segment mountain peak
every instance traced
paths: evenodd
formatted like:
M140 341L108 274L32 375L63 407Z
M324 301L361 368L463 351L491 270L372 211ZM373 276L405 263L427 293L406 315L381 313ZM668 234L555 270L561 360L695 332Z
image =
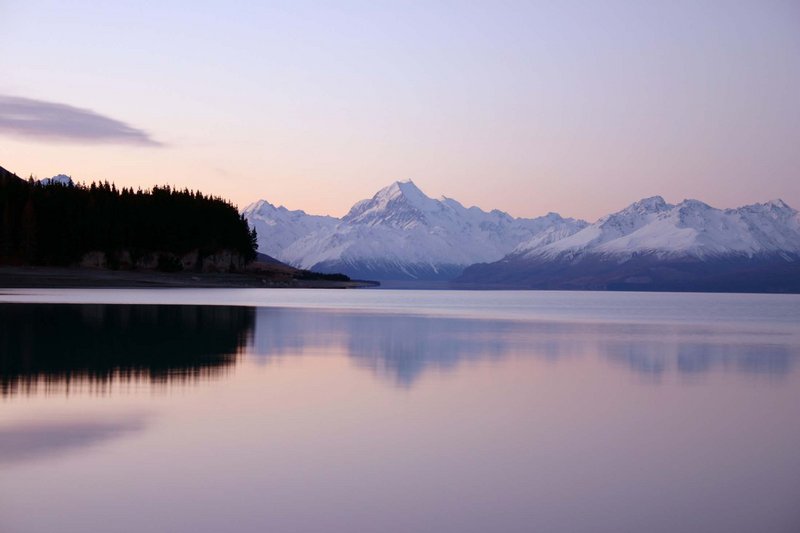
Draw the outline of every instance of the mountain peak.
M58 184L66 186L72 185L74 184L72 179L70 176L63 174L59 174L52 177L39 180L42 185L47 185Z
M439 210L443 207L439 202L427 196L410 180L396 181L376 193L371 199L363 200L355 204L342 220L352 222L358 222L371 224L380 223L386 223L393 225L407 226L423 220L426 213Z
M727 210L732 212L751 213L770 213L770 216L775 217L792 217L797 215L798 211L786 203L781 199L775 199L762 203L756 203L733 209Z
M795 210L781 199L774 199L769 201L768 201L763 204L767 207L774 208L781 210L788 210L793 211Z
M663 211L671 207L663 198L662 196L657 195L650 197L644 198L628 206L624 211L635 211L641 213L653 213Z
M277 209L277 207L268 201L263 199L260 199L246 207L244 211L256 211L267 208L265 209L272 210Z
M706 203L699 200L693 199L685 199L676 207L683 209L703 210L707 210L714 209Z
M246 214L246 216L272 217L289 215L290 216L307 216L306 212L302 210L291 210L282 205L276 205L264 199L260 199L246 207L242 212ZM320 218L330 218L323 215L308 215L308 216Z
M605 216L596 223L602 227L610 226L608 227L625 226L631 228L643 224L652 216L668 210L675 206L667 204L662 196L654 196L641 199L631 204L620 211Z
M416 185L411 179L401 181L399 180L394 182L388 186L383 188L376 193L373 199L385 198L389 199L393 199L400 196L404 196L410 199L421 198L429 199Z

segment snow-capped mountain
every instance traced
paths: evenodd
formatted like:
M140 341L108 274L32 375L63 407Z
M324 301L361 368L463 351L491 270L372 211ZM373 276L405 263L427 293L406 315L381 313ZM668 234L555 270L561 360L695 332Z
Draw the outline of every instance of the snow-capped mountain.
M58 184L62 185L67 186L73 185L73 181L71 177L63 174L61 174L48 178L44 178L38 181L40 184L45 185Z
M697 200L686 200L676 205L668 204L659 196L639 201L616 213L607 216L577 233L556 241L518 251L528 258L568 256L572 258L589 253L624 258L636 254L654 254L661 257L686 256L701 258L739 254L748 256L773 252L800 253L800 220L798 212L779 200L732 209L717 209Z
M783 274L797 272L797 282L800 286L800 217L797 211L779 200L732 209L717 209L697 200L687 200L673 206L657 196L638 201L622 210L607 216L571 235L549 241L534 240L524 243L500 261L486 265L475 265L464 272L461 281L556 288L633 288L638 286L673 288L732 283L736 280L761 283L770 281L784 286ZM742 270L748 270L749 281L741 275Z
M452 280L467 266L477 262L497 261L524 242L537 238L548 239L546 235L570 235L586 226L586 222L562 217L553 213L534 219L515 218L501 211L486 212L476 207L467 208L451 198L431 199L411 181L393 183L370 198L356 203L344 218L316 217L314 222L304 212L296 212L291 223L286 223L275 214L283 208L257 209L258 202L245 210L244 215L256 228L259 235L259 250L297 267L326 272L342 272L354 277L384 280Z
M258 237L258 251L273 257L280 259L281 252L297 240L323 229L335 226L340 221L334 217L310 215L301 210L289 210L282 206L276 207L263 199L246 206L242 213L249 223L251 227L255 227Z

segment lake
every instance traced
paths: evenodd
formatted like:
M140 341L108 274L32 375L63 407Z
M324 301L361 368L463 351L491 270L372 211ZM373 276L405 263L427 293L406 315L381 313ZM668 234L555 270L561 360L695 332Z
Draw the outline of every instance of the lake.
M0 529L3 533L74 532L612 532L800 532L800 295L347 290L94 290L0 290Z

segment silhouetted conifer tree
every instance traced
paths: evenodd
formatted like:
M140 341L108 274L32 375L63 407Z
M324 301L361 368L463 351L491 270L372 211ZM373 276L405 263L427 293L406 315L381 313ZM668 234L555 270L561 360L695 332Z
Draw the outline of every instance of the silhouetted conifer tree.
M224 200L186 189L181 191L168 186L156 187L150 190L118 188L107 181L84 186L66 186L58 183L43 185L31 179L25 181L0 168L0 263L55 265L75 264L89 251L101 251L115 257L122 252L129 253L133 261L148 254L173 254L178 256L195 250L202 257L226 250L239 254L248 262L256 257L256 235L233 205ZM165 268L176 269L174 260L166 259Z

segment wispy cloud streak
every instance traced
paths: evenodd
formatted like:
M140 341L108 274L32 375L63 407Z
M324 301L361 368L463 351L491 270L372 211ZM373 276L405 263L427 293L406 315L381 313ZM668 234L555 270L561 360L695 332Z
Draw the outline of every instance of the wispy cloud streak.
M97 113L91 110L79 108L64 104L13 96L0 95L0 134L33 138L76 142L129 144L154 147L163 145L152 139L148 133L125 123Z

